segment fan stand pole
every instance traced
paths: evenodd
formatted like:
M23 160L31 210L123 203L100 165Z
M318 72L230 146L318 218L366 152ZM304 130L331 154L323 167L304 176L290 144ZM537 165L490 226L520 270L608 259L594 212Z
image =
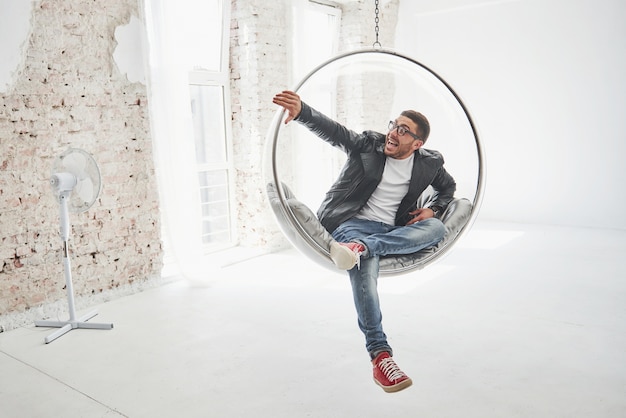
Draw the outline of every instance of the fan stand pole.
M68 302L69 314L70 317L68 321L46 321L48 320L35 321L35 325L39 327L51 327L60 329L49 335L45 339L46 344L50 343L73 329L79 328L88 329L113 329L113 323L92 323L87 321L97 315L97 311L93 311L78 318L76 316L74 301L74 295L72 282L68 243L69 235L69 220L67 204L67 200L69 197L69 192L62 192L59 197L60 203L61 233L61 237L63 241L63 262Z

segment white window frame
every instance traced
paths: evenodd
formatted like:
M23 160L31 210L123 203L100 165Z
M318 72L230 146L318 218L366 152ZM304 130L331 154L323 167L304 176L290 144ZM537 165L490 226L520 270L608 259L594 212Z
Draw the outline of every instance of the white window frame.
M190 86L214 86L222 88L223 96L223 110L222 114L226 146L226 161L222 163L202 164L196 164L195 170L197 174L208 171L226 170L228 182L228 196L229 230L230 241L226 243L203 243L203 252L207 254L235 246L238 242L235 206L235 170L233 158L233 153L230 82L229 62L230 20L230 3L225 0L219 0L222 17L222 29L219 70L194 69L188 73ZM200 224L207 217L201 215ZM226 2L228 7L223 7Z

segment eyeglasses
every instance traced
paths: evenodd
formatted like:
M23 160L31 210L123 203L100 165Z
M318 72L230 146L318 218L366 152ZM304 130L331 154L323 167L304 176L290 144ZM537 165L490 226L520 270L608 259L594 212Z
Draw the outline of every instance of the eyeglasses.
M403 136L406 134L408 134L416 140L421 140L421 138L411 132L410 131L408 127L401 125L400 126L394 121L390 121L388 126L388 130L391 132L396 128L399 136Z

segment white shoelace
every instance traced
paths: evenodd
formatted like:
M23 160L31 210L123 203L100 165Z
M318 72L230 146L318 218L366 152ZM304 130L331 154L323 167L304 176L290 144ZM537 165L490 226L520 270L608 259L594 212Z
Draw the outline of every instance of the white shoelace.
M382 360L381 360L378 366L386 377L392 382L405 376L405 375L400 369L395 362L391 357L388 357Z

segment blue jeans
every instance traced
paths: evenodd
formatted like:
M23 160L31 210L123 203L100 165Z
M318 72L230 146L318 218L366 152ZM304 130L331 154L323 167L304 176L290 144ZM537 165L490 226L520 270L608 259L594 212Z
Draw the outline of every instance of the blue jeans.
M365 337L366 343L366 348L372 359L381 352L388 351L392 356L392 351L382 327L382 316L377 288L377 283L379 272L379 257L387 255L409 254L436 244L445 236L445 227L441 221L435 218L430 218L409 226L395 226L374 221L352 218L339 226L332 234L333 238L339 242L357 242L362 244L367 248L361 257L360 268L355 267L349 271L354 301L358 318L358 324Z

